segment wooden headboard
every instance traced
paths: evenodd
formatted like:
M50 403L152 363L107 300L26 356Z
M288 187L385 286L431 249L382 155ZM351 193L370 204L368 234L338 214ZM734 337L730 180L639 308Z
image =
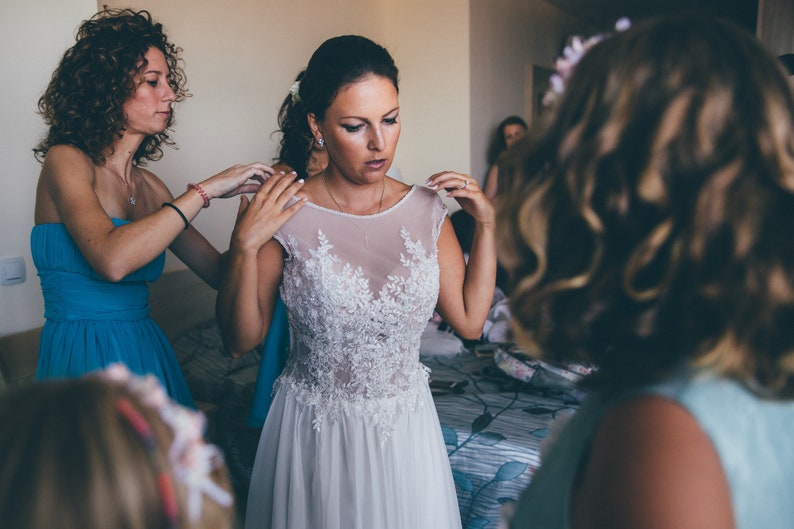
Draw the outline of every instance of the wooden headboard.
M214 308L216 291L207 285L189 269L165 272L161 278L150 286L150 297L151 315L161 328L171 343L190 329L215 318ZM6 388L26 383L34 379L37 363L40 328L30 330L0 337L0 391Z

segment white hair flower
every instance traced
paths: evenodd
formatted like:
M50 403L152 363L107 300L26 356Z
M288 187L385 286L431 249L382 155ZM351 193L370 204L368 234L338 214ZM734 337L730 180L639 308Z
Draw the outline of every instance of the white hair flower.
M300 80L294 82L291 86L289 90L293 105L301 101L299 93L300 85Z

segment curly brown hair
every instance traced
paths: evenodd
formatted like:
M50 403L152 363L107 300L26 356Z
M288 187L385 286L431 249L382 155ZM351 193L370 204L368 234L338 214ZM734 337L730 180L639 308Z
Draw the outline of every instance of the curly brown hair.
M149 12L126 9L105 9L82 23L77 32L75 44L65 52L38 104L39 112L49 128L45 137L33 150L37 159L41 162L52 146L60 144L73 145L88 154L96 164L102 164L127 124L122 106L137 88L139 72L146 66L145 54L151 47L163 52L170 71L169 82L179 102L188 96L180 48L169 42L161 24L153 21ZM134 154L133 159L136 164L143 164L148 160L157 160L163 155L161 144L174 145L169 132L174 120L172 113L163 132L146 137Z
M536 347L551 361L588 361L600 368L592 383L610 388L652 382L683 365L710 368L768 396L794 398L794 244L794 104L789 84L779 64L746 31L724 22L691 15L654 19L604 40L589 51L575 68L562 99L543 118L530 141L511 154L503 167L511 187L499 202L500 258L511 273L514 327L520 342Z

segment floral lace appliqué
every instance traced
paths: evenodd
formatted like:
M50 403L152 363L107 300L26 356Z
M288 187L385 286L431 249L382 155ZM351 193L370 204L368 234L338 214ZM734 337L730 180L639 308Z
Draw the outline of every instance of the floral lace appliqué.
M362 416L376 424L383 440L387 439L399 414L416 409L427 386L428 371L418 360L421 334L433 312L438 297L439 273L436 247L427 248L404 228L400 232L403 247L400 251L400 261L378 292L372 292L367 271L342 260L334 252L334 246L321 229L317 231L316 246L301 255L293 237L287 237L282 241L290 257L285 262L281 293L289 312L292 351L287 365L276 386L292 393L301 402L312 407L315 413L314 428L320 431L325 421L336 421L342 413Z

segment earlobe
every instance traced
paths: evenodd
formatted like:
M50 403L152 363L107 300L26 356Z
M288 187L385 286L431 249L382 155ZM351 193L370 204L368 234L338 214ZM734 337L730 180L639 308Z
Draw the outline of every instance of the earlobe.
M308 113L307 118L312 135L317 146L324 149L325 142L319 123L314 113Z

